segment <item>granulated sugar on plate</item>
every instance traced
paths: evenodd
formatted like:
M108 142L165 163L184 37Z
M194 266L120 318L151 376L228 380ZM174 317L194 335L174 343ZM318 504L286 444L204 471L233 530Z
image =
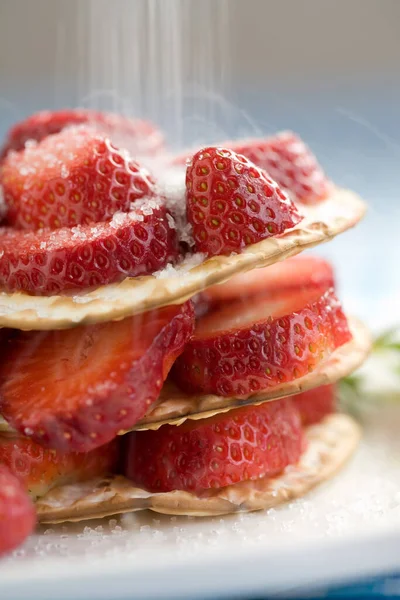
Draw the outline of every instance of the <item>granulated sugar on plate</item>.
M400 532L400 445L398 439L398 427L400 423L400 406L386 411L381 412L387 416L366 425L365 437L358 451L347 467L331 481L299 500L269 511L210 518L179 517L163 515L145 511L108 519L77 524L54 525L44 528L27 542L24 547L0 563L0 579L2 570L21 562L32 564L46 556L56 561L68 556L87 561L100 561L106 556L117 561L132 559L137 567L149 561L162 560L163 556L175 556L177 561L209 552L223 553L233 546L241 553L253 548L266 553L272 548L277 549L317 540L331 540L341 538L352 540L361 536L368 538L383 532Z

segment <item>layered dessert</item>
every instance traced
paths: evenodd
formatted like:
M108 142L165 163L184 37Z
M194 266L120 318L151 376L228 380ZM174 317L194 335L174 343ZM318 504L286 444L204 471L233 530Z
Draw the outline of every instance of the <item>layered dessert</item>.
M39 113L11 128L1 153L0 178L4 209L0 237L0 465L0 552L12 549L34 530L35 522L77 520L146 509L173 514L207 515L268 508L305 492L334 474L354 451L360 434L358 425L346 415L336 413L336 382L361 364L369 349L369 335L358 321L348 319L338 299L331 265L317 256L295 255L331 238L355 224L364 214L364 204L351 192L342 190L330 182L307 146L295 134L285 133L263 139L226 142L173 156L152 124L115 115L84 110Z

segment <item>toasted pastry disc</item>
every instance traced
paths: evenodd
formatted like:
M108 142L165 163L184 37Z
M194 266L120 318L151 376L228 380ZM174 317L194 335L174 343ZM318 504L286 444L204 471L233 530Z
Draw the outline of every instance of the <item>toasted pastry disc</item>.
M4 419L1 415L0 417L0 431L1 435L15 435L15 433L14 431Z
M269 388L246 398L224 397L209 394L201 396L188 394L178 389L171 381L167 381L156 404L147 414L132 430L142 430L157 429L165 424L181 425L187 419L201 419L242 406L250 404L256 405L266 401L270 401L335 382L349 374L361 365L370 351L372 340L367 328L358 319L350 318L349 323L353 337L351 341L340 347L330 356L319 364L314 371L301 378ZM0 434L13 433L13 430L0 415ZM121 436L127 431L120 431Z
M160 513L175 515L210 516L272 508L304 495L314 487L330 478L341 468L354 452L360 439L360 427L351 417L341 414L335 414L327 417L319 424L307 428L306 433L308 446L297 465L287 467L280 476L243 482L216 490L211 490L201 497L192 493L181 491L153 494L137 488L126 478L119 476L93 480L84 484L66 485L50 491L36 503L36 507L39 521L43 523L53 523L107 517L115 514L148 509Z
M187 419L201 419L209 417L221 412L226 412L234 408L250 404L256 405L266 401L270 401L335 382L349 374L362 364L370 351L372 340L367 328L357 319L351 318L349 322L353 339L339 348L317 366L315 370L301 378L269 388L245 398L223 397L210 394L201 396L188 394L182 391L169 381L165 384L157 403L137 425L132 430L139 430L157 429L165 424L173 424L180 425Z
M0 293L0 327L8 327L26 330L45 330L69 328L79 325L120 319L166 305L182 303L195 294L209 286L226 281L234 275L254 268L267 266L292 256L306 249L327 241L355 225L364 215L366 208L361 199L351 191L337 189L327 200L314 206L301 208L306 217L296 226L278 237L272 237L245 248L240 254L213 257L188 270L184 264L181 268L167 270L160 276L146 276L126 279L120 283L107 285L85 294L74 295L38 296L31 296L24 293Z

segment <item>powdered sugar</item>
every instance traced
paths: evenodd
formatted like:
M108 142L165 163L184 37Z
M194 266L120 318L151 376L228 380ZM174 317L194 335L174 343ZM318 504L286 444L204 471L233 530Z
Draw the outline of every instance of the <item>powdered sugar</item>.
M84 241L88 238L86 234L80 226L76 226L71 229L72 233L72 239L75 241Z
M152 200L148 200L147 202L142 203L141 210L143 214L149 216L153 214L154 210L158 209L160 204L157 202Z
M162 173L159 179L159 187L161 195L165 197L165 203L167 208L172 215L175 221L179 240L193 247L194 243L191 225L188 223L186 215L186 196L185 173L185 169L179 168L167 169Z
M154 212L160 208L163 203L163 198L155 198L151 196L149 197L145 197L135 201L135 202L131 203L130 207L131 211L140 211L143 215L147 216L151 216Z
M146 216L152 216L155 211L159 210L162 204L162 199L155 199L151 197L146 197L130 204L130 212L128 213L120 211L115 212L110 222L111 226L117 228L130 222L144 222Z
M174 277L179 276L179 271L178 271L171 263L167 264L165 268L153 274L158 279L167 279L171 277Z
M202 253L196 253L192 254L187 254L179 264L175 266L168 264L165 268L153 274L157 279L167 279L170 277L182 277L192 269L198 266L204 262L206 255Z
M167 221L171 229L176 229L176 224L174 219L170 213L167 213Z
M93 298L90 296L83 294L81 295L74 295L73 298L74 303L79 304L85 304L89 303L93 301Z
M25 142L25 148L28 149L32 149L36 147L38 143L35 139L30 139Z
M114 213L110 223L111 226L117 229L125 223L126 223L127 217L126 213L119 211L118 211Z

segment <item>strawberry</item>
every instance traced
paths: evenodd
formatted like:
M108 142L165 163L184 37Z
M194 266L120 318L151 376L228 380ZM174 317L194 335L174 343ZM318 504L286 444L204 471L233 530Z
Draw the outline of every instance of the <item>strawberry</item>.
M329 288L334 286L334 275L332 266L326 261L318 257L306 255L300 255L264 268L256 269L236 275L223 284L213 286L203 292L204 300L212 304L218 304L232 301L242 298L251 298L259 294L273 298L275 295L294 294L305 289L317 289L321 294Z
M289 398L253 407L246 407L197 421L186 421L182 426L166 425L156 431L134 432L130 434L127 444L126 474L136 485L152 492L164 492L181 489L197 493L210 488L220 488L242 481L274 476L283 470L286 466L297 462L303 449L303 440L299 412Z
M294 396L293 398L300 413L303 425L310 425L320 421L329 414L335 412L336 406L336 386L332 384L309 390Z
M271 300L260 295L251 301L238 301L219 308L199 320L194 335L174 367L174 378L185 391L199 393L213 393L223 396L246 396L275 385L296 379L313 370L319 362L339 346L351 339L345 315L332 289L319 296L318 291L310 289L294 296L285 296Z
M136 208L128 213L115 213L111 221L54 230L19 231L8 228L0 228L0 284L7 292L22 291L36 295L56 294L68 290L84 289L119 281L127 277L149 274L161 269L176 258L178 254L176 231L168 218L166 210L158 200L137 202Z
M66 451L87 452L104 444L116 436L120 430L132 427L146 412L157 399L163 383L173 363L192 334L194 317L191 302L181 306L172 306L119 321L59 331L21 333L7 344L3 344L3 354L0 369L0 412L13 428L43 446Z
M67 127L75 125L87 124L108 137L118 146L126 148L135 156L157 154L164 149L164 141L161 132L156 129L154 125L146 121L124 117L118 114L84 109L65 109L58 111L41 111L14 125L8 133L5 145L0 153L0 158L6 156L10 150L18 151L23 150L27 141L32 140L39 142L50 134L58 133Z
M265 170L282 188L288 192L292 200L310 204L316 203L327 198L332 190L332 184L327 178L311 151L297 135L291 132L282 132L272 137L224 142L221 146L228 148L237 153L243 155L260 168ZM189 158L187 153L174 158L173 165L183 165Z
M42 496L54 486L88 480L93 477L109 474L116 465L118 457L118 448L116 440L86 453L66 452L44 448L28 438L4 436L0 438L0 464L6 465L22 482L32 497L36 498Z
M0 464L0 555L4 553L12 550L22 543L33 531L36 523L36 517L34 507L22 484L15 475L12 474L6 466Z
M243 156L226 149L210 147L196 153L187 167L186 176L187 200L187 219L192 226L196 250L210 255L227 254L238 252L247 245L256 243L268 237L281 234L287 229L295 226L301 219L297 209L288 197L266 173L254 165Z
M20 153L12 153L4 160L0 172L0 177L7 209L7 222L16 228L34 230L47 227L53 229L66 226L75 226L109 219L117 211L128 211L132 204L142 198L155 196L155 183L148 171L132 160L128 154L112 145L109 139L89 128L75 127L47 137L38 144L29 145Z

